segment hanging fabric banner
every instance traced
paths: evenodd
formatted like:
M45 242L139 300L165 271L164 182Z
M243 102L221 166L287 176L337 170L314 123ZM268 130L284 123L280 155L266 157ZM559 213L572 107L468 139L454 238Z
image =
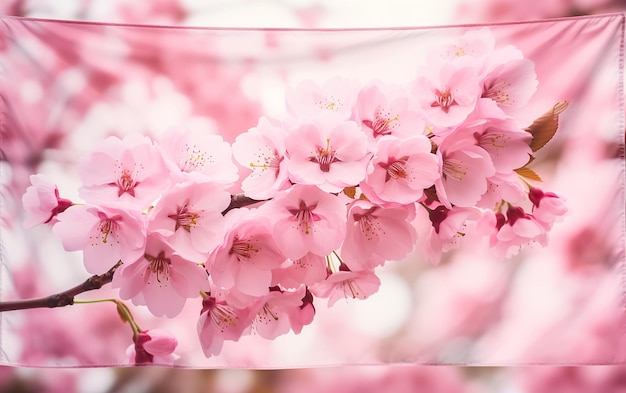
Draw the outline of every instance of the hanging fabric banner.
M386 363L500 365L547 364L613 364L626 362L624 166L623 14L604 15L507 24L363 29L241 29L126 25L0 17L1 224L0 361L1 365L60 367L159 365L200 368L283 368Z

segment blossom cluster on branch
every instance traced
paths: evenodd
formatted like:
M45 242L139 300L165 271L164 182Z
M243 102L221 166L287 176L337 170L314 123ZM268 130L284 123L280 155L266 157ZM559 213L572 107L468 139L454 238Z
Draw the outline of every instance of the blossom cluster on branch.
M279 119L261 117L256 126L239 135L232 146L216 135L172 127L158 142L140 134L106 138L79 162L80 204L60 197L57 187L40 175L34 175L23 199L28 225L48 223L67 251L81 250L86 271L102 275L121 260L111 282L121 298L146 307L156 316L177 317L189 298L202 298L197 329L205 356L219 355L225 340L235 340L252 332L270 340L291 331L298 333L314 319L316 299L328 299L329 307L342 298L364 299L377 291L381 283L374 270L388 261L402 259L414 249L417 240L416 219L420 208L427 212L429 231L423 242L423 255L433 263L438 263L442 254L460 246L468 230L482 235L497 255L509 258L529 243L547 244L550 228L567 211L562 196L530 185L542 179L530 167L535 153L551 139L558 127L558 116L568 105L560 102L531 125L519 125L515 116L523 111L537 86L534 64L513 46L496 47L492 33L487 28L468 32L451 45L439 49L404 87L374 81L364 84L338 76L321 85L307 80L286 92L286 115ZM247 202L232 208L231 202L241 190ZM144 332L136 347L151 338ZM172 340L167 340L167 356L173 351ZM136 354L151 360L141 349Z

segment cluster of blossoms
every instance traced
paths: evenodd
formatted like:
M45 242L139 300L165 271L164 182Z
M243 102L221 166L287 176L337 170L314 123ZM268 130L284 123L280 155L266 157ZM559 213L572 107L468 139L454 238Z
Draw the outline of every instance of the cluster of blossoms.
M82 250L87 272L102 275L121 260L112 280L121 298L146 307L156 316L176 317L188 299L202 297L198 333L206 357L219 354L225 340L236 340L252 331L268 340L291 331L298 333L315 317L314 299L325 298L331 307L340 298L365 298L376 292L381 283L374 270L389 260L400 260L415 248L417 208L427 210L431 229L423 241L425 258L436 264L443 253L458 247L469 226L485 237L499 256L510 257L531 241L546 245L548 232L566 209L561 196L530 186L529 181L539 177L526 165L552 135L534 133L516 123L515 114L524 108L537 86L533 63L512 46L497 48L489 29L468 32L429 61L405 87L387 85L379 81L363 85L336 76L321 86L309 80L286 92L287 115L281 119L260 118L256 126L239 135L231 147L217 135L172 128L158 141L139 135L104 139L79 165L81 204L60 198L55 186L36 174L22 201L32 223L49 223L67 251Z

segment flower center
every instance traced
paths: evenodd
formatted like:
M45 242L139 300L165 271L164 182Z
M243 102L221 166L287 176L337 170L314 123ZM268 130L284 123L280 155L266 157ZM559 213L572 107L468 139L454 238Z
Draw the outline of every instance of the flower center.
M279 320L278 312L277 314L276 310L272 306L267 303L264 304L264 305L257 315L257 321L261 323L265 323L265 324L277 321Z
M443 174L446 178L451 177L458 181L462 180L467 173L467 169L466 168L461 161L453 159L444 160L442 167Z
M392 129L395 128L399 119L398 115L392 118L388 116L384 116L381 112L377 112L374 121L367 120L363 120L362 123L363 124L371 129L374 137L376 138L385 135L389 135L392 133Z
M266 155L262 158L263 163L259 164L252 162L248 165L253 169L270 170L274 171L276 176L278 176L280 172L280 165L284 158L285 157L280 156L278 152L274 150L273 154Z
M504 80L494 80L484 86L484 90L481 98L487 98L491 99L499 104L511 104L510 97L506 90L508 88L512 85Z
M326 139L326 148L317 147L317 151L315 156L309 158L309 161L312 162L318 163L322 172L329 172L331 163L339 161L335 156L335 151L331 149L330 139Z
M160 283L162 278L167 281L170 276L171 260L165 257L165 254L162 250L156 257L146 254L144 256L146 260L150 263L149 268L150 272L156 275L156 280Z
M126 193L135 198L135 188L141 183L135 181L131 173L128 169L123 169L119 177L116 182L108 184L111 186L115 186L118 187L118 197L120 197Z
M343 281L341 285L344 293L344 298L352 297L353 299L358 298L361 292L361 290L357 283L353 280L352 279L348 279L348 280Z
M315 221L318 221L322 219L316 214L312 211L317 207L317 203L307 206L305 201L301 200L299 202L299 207L296 209L287 209L293 215L293 219L297 224L298 229L308 235L311 231L311 227L312 227Z
M114 236L119 244L116 231L118 230L119 224L118 222L122 220L121 216L117 215L110 218L105 214L101 212L98 212L98 217L100 220L96 229L96 234L89 237L92 238L96 238L96 243L101 242L105 244L109 242L109 236Z
M187 143L184 150L182 151L180 164L179 166L181 171L189 173L195 171L202 171L207 162L211 157L207 155L207 152L200 149L198 149L196 145L190 146Z
M327 97L322 100L316 102L315 104L319 109L324 110L335 111L339 111L342 107L343 106L340 100L339 100L332 96L328 97Z
M357 214L359 213L353 215L355 222L359 224L359 228L364 236L369 240L374 239L380 230L380 223L375 219L377 218L373 214L379 207L374 207L369 210L363 214Z
M203 311L208 308L209 317L215 326L223 333L226 329L237 326L237 316L233 310L228 306L221 304L217 303L214 298L210 298L202 301Z
M382 168L386 170L386 176L385 180L386 182L392 179L404 179L408 177L405 166L408 159L408 157L403 157L397 160L393 158L387 163L378 163Z
M194 227L197 225L197 221L200 216L200 214L196 212L190 212L188 209L188 200L183 206L179 208L177 214L168 215L168 218L175 220L175 231L182 227L186 232L190 233L192 227Z
M475 133L474 136L480 146L491 147L498 149L502 149L507 147L509 138L503 134L499 134L489 133L486 130L483 134Z
M234 254L239 262L245 261L249 261L253 257L253 253L257 253L260 251L258 247L255 246L249 242L244 240L240 240L239 238L235 237L233 244L229 252L230 255Z
M438 89L435 89L435 93L436 99L431 105L431 107L439 107L446 113L448 113L450 107L459 104L455 100L451 93L449 89L444 90L443 92Z

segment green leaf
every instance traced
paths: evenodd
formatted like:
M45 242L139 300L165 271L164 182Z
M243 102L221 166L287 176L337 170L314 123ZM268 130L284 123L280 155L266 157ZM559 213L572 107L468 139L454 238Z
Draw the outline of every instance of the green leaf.
M532 139L530 145L532 151L536 152L548 143L554 136L558 128L558 117L568 106L568 102L564 101L558 103L549 111L537 119L527 128L525 130L532 135Z
M527 167L523 167L521 168L515 169L515 172L519 175L527 179L536 181L541 182L542 180L540 176L533 170Z

